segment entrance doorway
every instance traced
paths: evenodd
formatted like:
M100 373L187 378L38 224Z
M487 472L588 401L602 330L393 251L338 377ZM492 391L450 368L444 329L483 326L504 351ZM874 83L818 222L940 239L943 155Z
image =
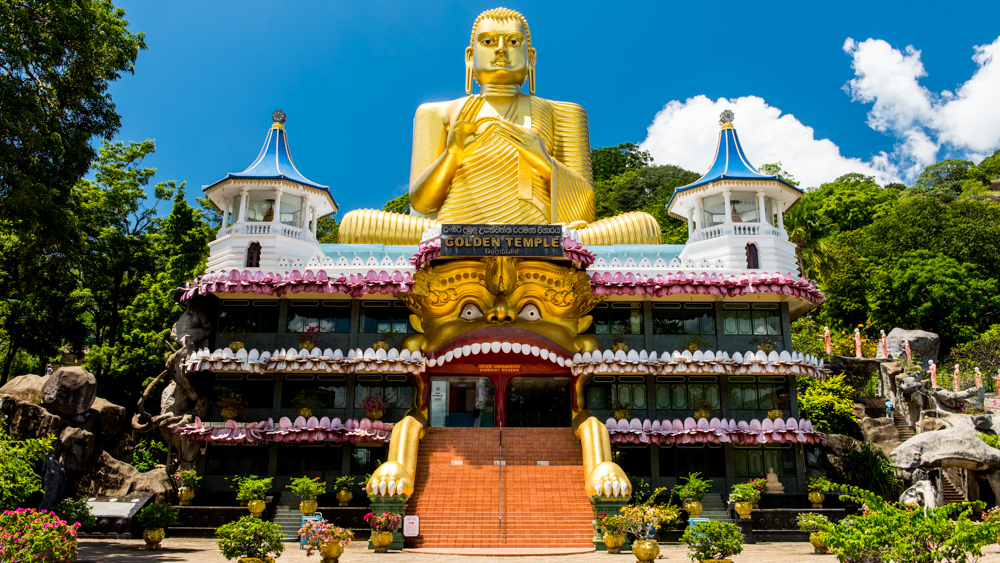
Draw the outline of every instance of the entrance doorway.
M467 377L453 377L431 378L430 423L432 427L493 427L495 419L495 386L489 378Z
M571 425L571 405L570 400L571 382L569 377L533 377L514 377L508 383L505 398L506 426L515 427L567 427Z

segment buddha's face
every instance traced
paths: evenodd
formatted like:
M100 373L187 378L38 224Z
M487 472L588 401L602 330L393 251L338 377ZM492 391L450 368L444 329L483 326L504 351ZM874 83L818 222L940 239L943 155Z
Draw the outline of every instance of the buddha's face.
M410 349L419 349L430 357L439 357L452 350L473 345L477 349L494 342L514 344L546 350L559 357L570 359L574 353L596 349L597 341L593 336L580 334L589 328L592 318L586 314L601 298L591 294L588 275L576 270L539 261L520 261L512 259L491 259L498 261L492 265L477 261L456 261L420 272L415 277L414 293L401 296L414 312L410 322L420 334L408 338L403 345Z
M534 64L535 50L528 47L525 27L516 17L501 21L485 18L477 24L474 34L474 45L466 49L466 64L472 66L475 77L480 84L509 84L520 85L524 83L530 66Z

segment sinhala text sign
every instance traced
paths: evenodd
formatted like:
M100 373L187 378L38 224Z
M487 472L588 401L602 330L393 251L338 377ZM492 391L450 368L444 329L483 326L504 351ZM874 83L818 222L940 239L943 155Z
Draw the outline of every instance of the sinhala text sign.
M470 257L483 256L558 257L562 257L562 229L560 225L444 224L442 228L440 256Z

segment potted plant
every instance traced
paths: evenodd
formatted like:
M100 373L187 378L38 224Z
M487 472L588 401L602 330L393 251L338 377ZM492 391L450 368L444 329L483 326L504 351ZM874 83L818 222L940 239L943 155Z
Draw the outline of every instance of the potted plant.
M693 353L699 350L705 350L710 349L711 345L708 340L700 336L692 336L685 341L684 348L686 350Z
M674 487L673 491L682 501L684 510L688 513L690 518L697 518L702 510L701 499L708 493L711 488L711 481L700 478L700 472L694 472L685 477L679 477L686 483Z
M315 513L318 507L317 497L326 492L326 482L319 482L318 478L309 478L304 476L297 478L291 478L291 484L286 486L296 495L300 497L301 501L299 507L303 515L311 515Z
M757 350L763 352L767 354L775 350L776 344L770 337L765 336L756 338L750 340L750 344L756 347Z
M824 477L810 477L806 479L806 485L808 492L808 498L811 503L813 508L822 508L822 504L825 498L825 493L832 489L833 483L828 479Z
M241 563L273 563L274 558L279 557L284 549L281 529L279 524L262 520L251 516L243 516L239 520L223 525L216 529L216 534L219 538L218 546L221 553L227 560L239 559Z
M356 483L355 476L347 475L338 478L334 481L333 488L336 493L336 497L339 503L339 506L348 506L348 504L353 497L353 488Z
M383 415L384 411L388 405L388 400L385 394L381 393L376 393L365 397L360 403L360 407L366 411L366 416L372 420L379 420Z
M758 494L758 500L753 502L753 509L758 509L758 506L760 495L763 494L766 488L767 478L755 478L747 483L757 490Z
M322 558L322 563L337 563L345 548L353 538L353 532L349 529L341 528L323 519L309 520L300 528L298 533L306 542L306 555L310 557L314 550L319 551Z
M741 520L749 520L755 502L759 501L760 495L759 491L750 483L739 483L732 486L729 502L735 503L735 508Z
M146 549L151 550L155 550L160 548L160 543L165 536L164 528L178 523L178 510L171 505L165 504L151 504L142 509L138 514L137 519L139 523L143 528L143 538L146 544Z
M364 518L365 522L368 523L372 530L370 541L376 553L386 553L393 540L393 532L399 529L401 522L401 516L386 510L384 513L379 515L369 512Z
M607 553L614 554L619 553L626 540L626 534L628 530L628 521L626 517L622 515L613 515L609 516L604 512L598 513L597 522L602 534L602 539L607 549Z
M696 397L690 401L690 406L694 412L694 416L695 420L708 419L712 411L718 410L718 406L708 400L701 397Z
M688 527L679 540L688 544L690 552L687 556L694 561L702 563L732 563L729 557L740 554L743 550L742 543L743 537L739 527L732 523L709 520Z
M265 496L267 492L271 487L274 478L260 478L253 475L249 475L236 480L237 486L237 499L241 501L247 501L247 505L252 517L259 518L265 509Z
M797 524L800 530L810 534L809 541L813 546L816 554L825 554L829 551L827 547L820 538L819 532L825 530L830 523L828 517L822 514L811 512L802 512L797 515Z
M178 484L178 490L179 504L182 506L189 506L195 495L195 490L199 485L202 478L195 469L178 470L174 475L174 479Z
M242 399L241 393L232 392L228 395L213 404L220 409L221 416L226 420L234 420L241 415L243 411L249 404Z
M292 401L293 407L296 408L296 414L305 418L311 417L314 410L320 408L323 404L321 400L316 395L305 390L300 390L294 397Z
M318 346L322 345L322 340L319 335L321 331L319 326L311 326L306 328L305 333L298 335L299 347L308 351L311 351Z
M631 544L632 552L638 561L645 563L655 560L659 554L659 546L655 536L660 526L674 522L678 519L679 513L676 507L668 505L654 505L646 503L634 505L629 505L619 509L626 524L626 532L636 538ZM655 498L656 492L650 498Z
M70 525L74 523L78 523L80 528L87 529L91 528L97 524L97 520L91 511L85 500L77 500L66 498L51 512Z
M630 417L630 409L632 408L632 404L629 402L612 401L612 408L614 411L614 416L616 420L629 419Z
M781 405L788 403L790 399L789 393L780 393L774 392L768 394L763 397L763 402L772 406L767 412L768 418L773 421L778 418L782 417L784 414Z

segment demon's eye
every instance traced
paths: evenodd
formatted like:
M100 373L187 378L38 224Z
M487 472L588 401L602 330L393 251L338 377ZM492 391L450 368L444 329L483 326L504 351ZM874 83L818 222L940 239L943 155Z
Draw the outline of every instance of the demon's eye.
M478 319L484 315L481 310L475 303L471 303L471 302L464 305L460 315L461 318L468 321L472 321Z
M541 319L541 315L539 309L536 305L532 303L528 303L523 307L518 316L522 319L529 321L536 321Z

